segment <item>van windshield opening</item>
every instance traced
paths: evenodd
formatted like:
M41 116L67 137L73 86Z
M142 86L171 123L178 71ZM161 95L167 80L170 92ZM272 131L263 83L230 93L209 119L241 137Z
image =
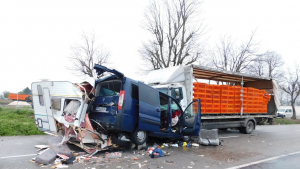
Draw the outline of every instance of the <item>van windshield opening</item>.
M119 95L121 88L121 81L117 80L112 80L114 81L110 81L102 82L98 83L96 87L96 93L95 91L96 97L99 96L101 97L106 96L112 96Z
M285 112L285 109L279 109L278 112Z

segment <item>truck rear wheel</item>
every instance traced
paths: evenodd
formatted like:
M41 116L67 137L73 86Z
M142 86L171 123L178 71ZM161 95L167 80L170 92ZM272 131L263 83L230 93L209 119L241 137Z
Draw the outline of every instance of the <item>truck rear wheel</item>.
M253 121L248 121L246 125L246 127L239 128L239 131L242 133L247 134L251 134L252 133L254 129L254 125Z
M145 143L146 142L148 137L148 133L146 131L140 130L137 128L131 133L130 134L130 138L131 142L137 145L141 145Z

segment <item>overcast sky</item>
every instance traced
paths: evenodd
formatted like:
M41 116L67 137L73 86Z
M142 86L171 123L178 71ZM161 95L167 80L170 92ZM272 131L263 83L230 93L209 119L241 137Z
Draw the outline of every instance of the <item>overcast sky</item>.
M129 77L140 80L137 67L140 62L138 51L142 42L147 40L147 32L140 26L143 20L144 12L150 1L145 0L132 0L124 1L120 0L110 1L90 0L86 1L38 0L0 0L0 80L0 93L5 90L12 92L17 92L27 87L31 88L31 83L43 79L48 79L54 81L62 81L81 82L83 78L74 75L66 68L72 66L67 57L71 54L70 47L80 41L80 35L84 32L88 33L94 32L96 36L96 41L101 44L111 52L110 66L122 72ZM208 46L213 47L220 37L225 35L230 36L237 41L244 41L248 39L252 31L256 30L254 41L260 42L261 51L272 50L282 55L286 63L286 67L291 67L298 63L300 39L300 1L268 0L204 0L201 6L200 18L206 27L205 39Z

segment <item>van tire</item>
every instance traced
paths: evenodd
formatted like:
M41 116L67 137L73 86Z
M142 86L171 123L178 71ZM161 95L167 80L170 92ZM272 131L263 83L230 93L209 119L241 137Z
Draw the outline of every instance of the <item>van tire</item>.
M131 133L130 134L130 139L133 144L140 145L144 144L147 140L148 138L148 133L146 131L140 130L137 128Z
M285 117L285 115L283 115L282 118L283 120Z

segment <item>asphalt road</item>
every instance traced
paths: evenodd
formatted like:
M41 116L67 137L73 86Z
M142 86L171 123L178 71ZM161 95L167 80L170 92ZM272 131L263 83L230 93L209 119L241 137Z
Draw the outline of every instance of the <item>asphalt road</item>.
M188 148L178 147L164 148L164 150L169 152L170 156L163 157L155 159L151 159L148 155L142 155L143 151L133 151L127 150L123 152L122 158L118 159L106 160L100 157L95 164L91 162L80 163L69 165L69 168L85 168L89 169L94 168L139 168L139 164L144 168L206 168L210 169L219 168L268 168L276 166L286 166L285 163L289 163L289 168L296 168L300 166L298 163L300 154L290 155L293 153L300 152L300 125L277 125L271 126L267 125L265 126L257 126L256 130L251 135L241 134L237 131L232 130L224 131L219 131L219 138L222 142L222 146L212 147L204 146ZM47 144L46 138L51 136L44 135L42 136L27 136L5 137L0 137L0 168L42 168L39 164L32 163L29 160L34 157L37 152L33 145ZM98 156L104 156L104 151L95 155ZM80 151L80 149L72 147L70 148L76 151ZM133 156L139 158L139 160L133 160ZM44 167L51 168L52 164Z

